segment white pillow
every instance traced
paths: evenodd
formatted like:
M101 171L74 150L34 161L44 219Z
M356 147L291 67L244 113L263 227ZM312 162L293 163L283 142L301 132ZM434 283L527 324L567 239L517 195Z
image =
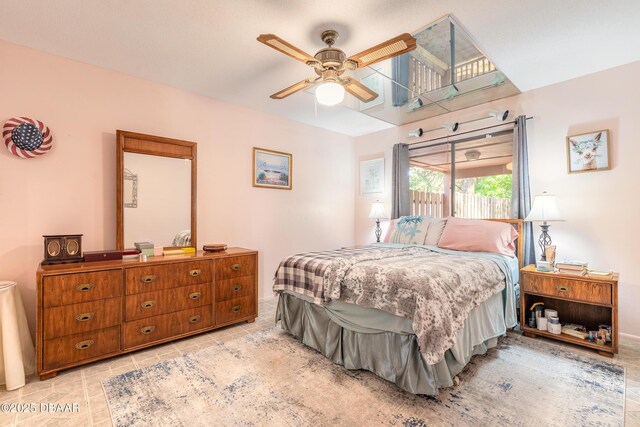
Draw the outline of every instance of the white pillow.
M424 244L429 245L437 246L439 240L443 232L447 222L447 218L438 218L426 217L429 222L429 226L425 237Z

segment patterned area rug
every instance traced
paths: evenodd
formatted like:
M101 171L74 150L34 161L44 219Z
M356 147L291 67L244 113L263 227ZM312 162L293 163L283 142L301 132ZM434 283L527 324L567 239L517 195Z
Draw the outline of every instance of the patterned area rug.
M442 390L437 397L414 396L366 371L347 371L278 329L273 328L220 344L148 367L109 378L103 384L115 426L160 425L182 426L215 425L314 425L364 425L411 426L456 425L555 425L560 426L623 425L624 368L614 364L578 355L562 348L516 335L504 336L496 348L481 356L475 356L459 376L460 385Z

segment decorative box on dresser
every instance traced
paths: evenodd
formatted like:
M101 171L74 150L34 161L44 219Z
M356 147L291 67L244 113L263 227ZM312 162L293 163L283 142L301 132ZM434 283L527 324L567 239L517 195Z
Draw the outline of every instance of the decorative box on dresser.
M147 261L129 260L49 265L40 265L37 274L37 317L36 338L37 372L41 379L53 378L58 371L243 321L253 322L257 316L257 251L239 248L230 248L224 252L212 254L193 254L151 257Z
M597 350L600 354L611 357L618 352L618 273L613 273L607 276L597 275L579 275L537 271L535 265L528 265L521 270L520 311L521 328L526 336L542 336L587 347ZM565 334L553 334L547 331L543 331L527 326L529 315L528 310L535 302L543 302L546 308L557 310L561 323L570 323L583 325L589 330L598 330L598 325L603 324L611 326L611 342L602 345Z

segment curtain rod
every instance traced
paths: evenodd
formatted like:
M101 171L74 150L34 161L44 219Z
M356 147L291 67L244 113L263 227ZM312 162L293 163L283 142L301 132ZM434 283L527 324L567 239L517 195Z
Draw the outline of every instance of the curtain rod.
M445 136L431 139L427 140L419 141L408 144L409 145L423 144L444 139L454 138L458 136L481 131L503 126L514 124L515 126L516 120L508 122L486 127L476 129ZM450 143L454 143L457 141L445 141L445 142L434 144L428 145L429 147L448 144ZM414 147L408 149L413 150L427 147L427 146L422 146L420 147ZM529 120L533 118L532 116L530 117L525 117L525 120Z

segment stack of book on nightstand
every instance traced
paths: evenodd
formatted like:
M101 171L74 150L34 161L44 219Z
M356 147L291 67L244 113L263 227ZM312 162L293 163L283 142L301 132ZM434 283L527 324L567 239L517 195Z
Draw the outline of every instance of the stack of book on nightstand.
M571 260L564 260L566 261L556 263L555 266L558 269L559 273L568 274L575 274L579 275L583 273L588 267L588 263L586 262Z

